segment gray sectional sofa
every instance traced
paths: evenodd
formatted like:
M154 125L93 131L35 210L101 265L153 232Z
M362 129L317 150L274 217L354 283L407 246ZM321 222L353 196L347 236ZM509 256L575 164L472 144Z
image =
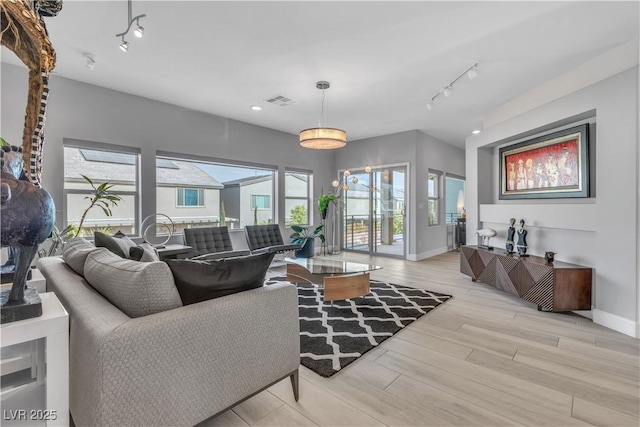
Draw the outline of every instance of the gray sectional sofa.
M194 425L229 408L278 381L291 376L294 396L298 398L299 330L297 291L293 285L281 283L249 290L189 305L183 306L167 265L161 261L145 263L120 258L104 248L71 248L67 249L64 256L39 259L38 267L46 278L47 290L55 293L70 314L70 411L76 425L112 425L116 426L135 425Z

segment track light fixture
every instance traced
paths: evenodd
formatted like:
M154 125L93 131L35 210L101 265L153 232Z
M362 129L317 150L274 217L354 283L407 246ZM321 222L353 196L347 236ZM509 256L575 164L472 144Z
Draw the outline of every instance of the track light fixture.
M477 68L480 62L476 62L464 71L448 84L444 86L434 95L432 97L430 101L426 106L428 110L432 110L434 107L434 103L435 99L441 95L443 95L446 97L451 97L453 89L453 85L459 80L466 74L469 79L472 80L478 75Z
M122 36L122 42L119 46L120 48L123 52L127 52L128 48L129 48L129 44L128 42L124 40L124 36Z
M142 38L144 33L144 27L140 26L138 20L139 19L136 19L136 23L137 27L134 31L134 35L139 38Z
M116 34L116 37L121 37L122 41L119 47L123 52L127 52L129 47L129 43L125 39L125 37L129 32L134 22L136 23L136 27L134 31L134 35L139 38L142 38L144 34L144 28L139 23L139 19L146 17L146 14L143 14L132 17L132 0L128 0L128 25L125 31L121 33Z

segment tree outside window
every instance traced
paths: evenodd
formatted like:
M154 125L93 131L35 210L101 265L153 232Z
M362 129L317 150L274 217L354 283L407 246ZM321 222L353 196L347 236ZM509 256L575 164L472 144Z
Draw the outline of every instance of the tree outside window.
M310 192L311 174L307 172L291 171L285 172L285 210L286 214L285 225L306 225L310 223Z

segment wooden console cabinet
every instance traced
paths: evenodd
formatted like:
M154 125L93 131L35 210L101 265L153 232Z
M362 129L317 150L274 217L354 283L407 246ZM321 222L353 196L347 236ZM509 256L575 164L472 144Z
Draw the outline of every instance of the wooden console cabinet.
M521 258L516 255L506 255L504 249L495 248L491 250L469 245L461 247L460 256L460 271L471 277L473 282L480 281L517 296L538 306L538 310L552 311L556 312L578 310L591 310L592 268L557 261L551 264L546 263L544 257L530 256Z

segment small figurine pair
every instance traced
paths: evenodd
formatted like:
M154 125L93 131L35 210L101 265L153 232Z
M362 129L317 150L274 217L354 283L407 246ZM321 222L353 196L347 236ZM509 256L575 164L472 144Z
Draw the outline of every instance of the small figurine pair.
M517 242L515 246L520 257L521 256L528 256L526 253L527 249L527 245L526 238L528 232L525 228L525 223L524 219L520 219L520 228L516 231L515 225L516 219L511 217L510 222L510 226L508 229L507 233L506 250L509 255L514 253L514 239L517 234Z

